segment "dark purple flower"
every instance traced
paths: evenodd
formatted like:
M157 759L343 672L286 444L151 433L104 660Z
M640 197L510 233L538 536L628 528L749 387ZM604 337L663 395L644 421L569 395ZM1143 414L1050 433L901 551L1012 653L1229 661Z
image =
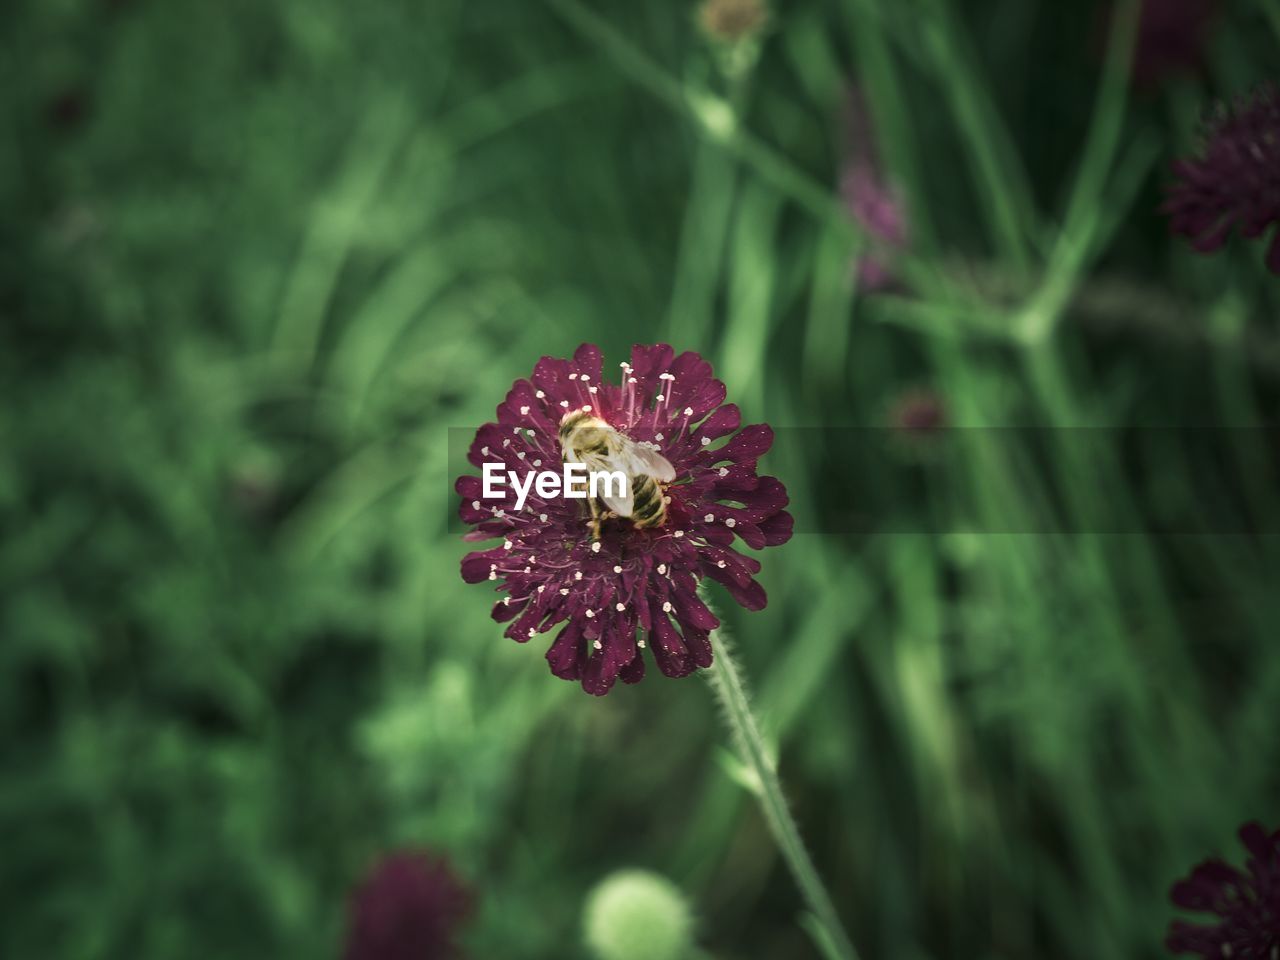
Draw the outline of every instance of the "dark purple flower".
M473 466L496 461L522 477L534 470L560 470L562 455L557 431L566 412L589 411L633 441L653 444L675 469L676 480L665 488L666 517L659 527L639 528L629 518L606 519L596 541L582 500L538 497L534 490L520 512L508 485L506 500L482 499L482 478L468 475L457 480L462 520L477 527L467 539L503 538L499 546L467 555L461 565L466 582L493 581L505 595L492 611L495 620L509 623L504 635L521 642L564 624L546 655L552 672L596 695L608 693L617 678L632 684L644 676L643 648L649 646L659 669L668 677L681 677L712 663L709 631L720 623L698 597L697 588L704 575L718 581L748 610L765 607L766 593L752 576L760 570L759 562L732 549L736 537L754 550L786 542L793 531L786 490L776 478L756 475L757 460L772 446L773 432L767 425L741 426L738 407L723 403L727 392L706 361L692 351L676 356L670 345L634 346L629 363L622 363L622 386L603 383L599 348L584 343L570 360L542 357L529 380L517 380L497 411L498 422L480 427L468 456Z
M1220 5L1219 0L1145 0L1142 6L1135 43L1132 74L1135 83L1140 87L1150 89L1172 75L1192 71L1200 66L1210 30Z
M1165 942L1168 949L1176 953L1242 960L1277 960L1280 956L1280 829L1269 835L1260 824L1251 821L1240 829L1238 836L1250 855L1243 872L1219 859L1208 860L1197 866L1187 878L1174 885L1170 896L1175 905L1188 910L1216 915L1219 921L1210 925L1194 924L1179 920L1172 923Z
M1171 186L1164 206L1173 232L1189 237L1195 250L1208 253L1222 247L1233 228L1238 228L1242 236L1255 239L1280 224L1280 96L1273 85L1264 85L1250 98L1220 109L1210 124L1201 156L1176 162L1173 168L1180 180ZM1273 230L1266 257L1267 266L1273 273L1280 274L1280 230Z
M845 205L853 219L874 238L893 248L905 247L908 239L907 222L903 202L897 190L884 175L879 155L870 111L860 91L854 89L849 95L846 109L845 158L841 175L840 189ZM891 268L882 255L866 253L860 256L857 266L859 285L868 292L889 290L897 284Z
M424 853L402 852L387 857L377 864L353 895L350 906L351 921L344 959L349 960L444 960L458 956L454 940L459 926L471 911L471 896L454 875L447 862Z

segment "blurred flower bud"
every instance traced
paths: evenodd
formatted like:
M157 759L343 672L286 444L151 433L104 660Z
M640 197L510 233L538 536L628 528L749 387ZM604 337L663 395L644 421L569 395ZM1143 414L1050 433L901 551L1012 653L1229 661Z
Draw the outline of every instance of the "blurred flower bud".
M908 221L905 202L883 166L879 153L875 127L869 106L861 90L855 87L847 92L843 123L844 157L841 170L840 192L848 211L856 223L885 248L898 249L908 246ZM897 291L900 285L892 267L883 254L868 251L859 257L856 265L859 288L866 293Z
M769 10L764 0L703 0L697 11L698 22L705 35L714 42L733 44L754 38L760 34L769 18Z
M585 913L585 933L588 946L600 960L681 960L688 957L693 949L692 935L693 925L691 913L682 893L668 880L656 874L640 870L626 870L615 873L601 881L588 897Z
M458 956L455 940L458 928L471 911L472 897L455 876L449 863L423 853L401 852L387 857L377 864L352 896L349 931L344 960L444 960Z
M889 451L900 460L919 465L931 461L943 451L945 436L950 425L945 400L931 388L919 386L906 388L891 399L887 407L885 421L888 428Z
M1140 88L1153 89L1173 75L1193 72L1201 67L1212 30L1220 12L1220 0L1143 0L1133 56L1132 76Z
M895 400L890 411L890 423L894 429L915 436L927 436L935 434L947 426L946 410L940 397L928 388L912 388L902 393Z
M61 132L70 132L78 129L84 124L90 112L90 103L88 93L81 87L70 87L59 92L46 103L45 114L50 125Z
M271 452L260 448L253 448L240 457L229 467L227 481L228 494L232 507L242 516L255 520L260 520L268 518L278 499L282 472L280 463Z

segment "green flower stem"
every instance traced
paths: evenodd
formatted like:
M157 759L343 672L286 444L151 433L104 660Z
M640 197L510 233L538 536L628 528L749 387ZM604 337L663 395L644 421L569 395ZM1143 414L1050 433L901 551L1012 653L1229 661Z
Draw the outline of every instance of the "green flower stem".
M816 180L795 165L788 157L745 128L729 103L719 96L690 84L682 83L602 17L576 0L545 0L549 7L577 32L603 50L620 71L650 93L692 121L697 132L732 154L783 195L789 198L818 221L832 225L847 240L852 256L863 247L892 259L899 275L921 294L945 299L952 294L944 275L909 249L895 249L881 238L871 235L850 217L836 190Z
M1095 103L1093 116L1060 233L1050 259L1040 291L1029 301L1015 323L1024 340L1032 344L1049 339L1086 268L1097 252L1100 228L1105 224L1104 195L1120 143L1128 99L1127 92L1141 6L1139 0L1123 0L1117 5L1113 18L1107 56Z
M841 924L833 903L802 841L783 794L777 773L750 707L742 676L720 631L716 630L709 635L715 660L708 675L720 701L741 757L756 776L760 803L773 836L813 916L814 938L831 960L857 960L858 955Z

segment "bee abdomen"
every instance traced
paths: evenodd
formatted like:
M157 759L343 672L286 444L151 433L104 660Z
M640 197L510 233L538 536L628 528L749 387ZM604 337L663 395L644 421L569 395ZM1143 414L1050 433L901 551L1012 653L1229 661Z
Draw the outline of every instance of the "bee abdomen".
M664 522L666 514L663 492L656 480L647 476L633 477L632 486L633 503L631 518L637 527L648 528L660 526Z

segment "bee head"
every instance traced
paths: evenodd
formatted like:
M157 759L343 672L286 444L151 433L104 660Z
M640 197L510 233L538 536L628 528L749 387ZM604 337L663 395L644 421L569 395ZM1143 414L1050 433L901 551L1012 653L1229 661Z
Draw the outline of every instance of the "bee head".
M572 434L574 430L581 426L583 423L591 418L590 414L579 409L567 412L562 418L558 430L559 436L562 441Z

